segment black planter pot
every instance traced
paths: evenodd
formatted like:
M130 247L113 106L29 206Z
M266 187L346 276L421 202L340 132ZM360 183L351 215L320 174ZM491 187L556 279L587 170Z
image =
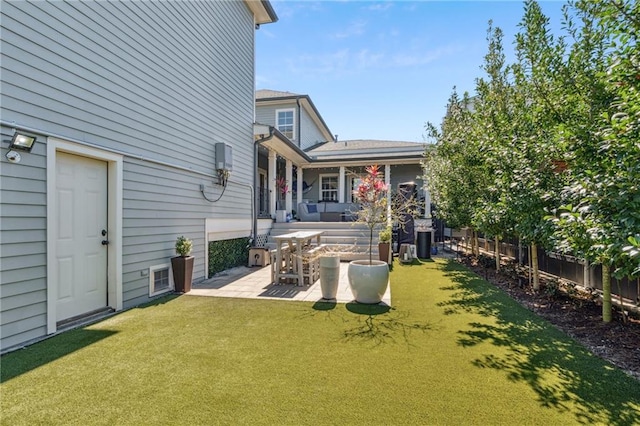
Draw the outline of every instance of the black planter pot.
M183 256L172 257L171 261L173 272L175 291L181 293L187 293L191 290L192 278L193 274L194 256L182 257Z

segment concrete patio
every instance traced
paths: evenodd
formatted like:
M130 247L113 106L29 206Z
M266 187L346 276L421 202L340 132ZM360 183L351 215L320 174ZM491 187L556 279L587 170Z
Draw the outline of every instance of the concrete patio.
M270 265L262 268L237 267L222 272L211 278L193 285L188 295L239 298L271 299L314 302L323 300L319 280L312 285L298 286L291 284L282 284L276 285L271 283ZM348 262L340 262L340 276L337 297L333 302L346 303L353 301L353 297L349 287L347 274ZM391 307L390 285L383 298L383 302Z

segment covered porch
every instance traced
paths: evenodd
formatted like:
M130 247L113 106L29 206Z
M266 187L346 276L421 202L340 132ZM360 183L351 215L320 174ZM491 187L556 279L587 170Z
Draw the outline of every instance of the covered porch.
M392 190L389 195L389 202L394 192L408 188L423 207L420 219L431 220L430 208L431 202L429 192L424 188L422 162L424 145L415 143L376 141L368 141L370 145L374 142L383 142L373 146L362 146L362 141L327 142L306 151L302 150L294 143L272 126L255 124L254 128L256 179L256 217L283 220L288 212L293 218L303 221L321 222L330 221L353 221L353 215L348 214L359 207L353 201L353 193L366 166L377 164L382 167L385 182Z

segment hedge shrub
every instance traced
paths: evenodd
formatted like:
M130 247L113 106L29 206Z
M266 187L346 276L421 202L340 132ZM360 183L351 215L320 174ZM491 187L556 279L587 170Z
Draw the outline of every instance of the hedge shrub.
M240 238L236 239L209 242L208 251L209 255L208 264L208 276L210 278L217 273L227 269L248 264L249 244L249 238Z

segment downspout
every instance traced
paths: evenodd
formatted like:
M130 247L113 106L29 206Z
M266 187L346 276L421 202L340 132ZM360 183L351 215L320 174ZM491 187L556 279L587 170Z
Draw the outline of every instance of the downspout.
M301 147L301 125L300 121L301 117L301 109L300 98L296 98L296 102L298 107L297 110L297 131L298 135L297 136L297 141L298 147Z
M254 162L253 171L253 181L254 185L258 190L254 191L253 203L252 216L253 221L252 226L252 244L255 244L257 237L257 213L258 199L259 195L258 192L259 188L257 184L258 155L258 149L260 144L272 138L274 133L274 127L269 125L269 136L260 135L262 137L254 142L253 164Z

